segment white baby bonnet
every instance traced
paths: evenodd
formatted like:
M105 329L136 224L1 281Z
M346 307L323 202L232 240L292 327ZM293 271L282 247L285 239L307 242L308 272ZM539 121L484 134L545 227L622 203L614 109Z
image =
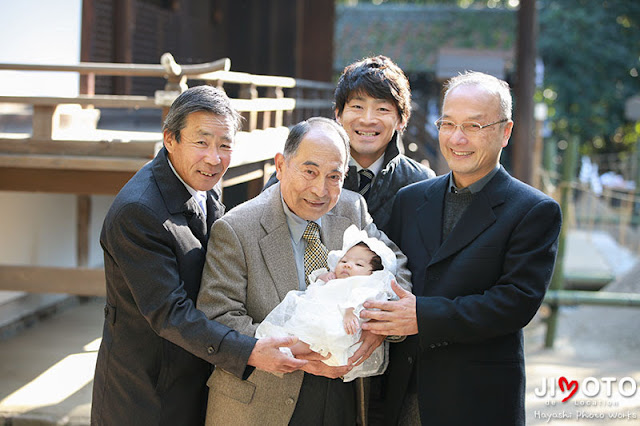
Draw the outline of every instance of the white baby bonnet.
M340 259L345 255L348 250L360 242L364 242L367 246L381 258L383 267L388 272L395 276L396 274L397 263L395 253L381 241L377 239L369 237L366 231L360 230L354 225L350 225L345 231L343 237L343 245L342 250L334 250L329 252L328 257L328 265L330 270L334 271Z

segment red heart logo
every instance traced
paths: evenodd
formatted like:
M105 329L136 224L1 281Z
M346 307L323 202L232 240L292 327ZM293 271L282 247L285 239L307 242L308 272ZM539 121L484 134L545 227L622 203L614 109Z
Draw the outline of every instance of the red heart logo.
M565 388L566 386L566 391L570 391L569 395L562 400L562 402L566 402L568 400L577 392L578 388L578 383L576 380L572 380L570 383L564 376L559 378L558 382L559 386L563 393L564 391L565 393Z

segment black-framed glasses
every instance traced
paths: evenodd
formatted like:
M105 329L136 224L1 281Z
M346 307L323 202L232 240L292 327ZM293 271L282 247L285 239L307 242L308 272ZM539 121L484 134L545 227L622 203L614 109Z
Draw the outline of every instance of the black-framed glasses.
M467 135L474 134L485 128L498 124L503 123L510 120L506 118L489 124L482 125L476 122L465 122L458 124L454 123L453 121L440 119L434 122L434 124L437 128L440 133L445 134L452 134L458 126L463 133Z

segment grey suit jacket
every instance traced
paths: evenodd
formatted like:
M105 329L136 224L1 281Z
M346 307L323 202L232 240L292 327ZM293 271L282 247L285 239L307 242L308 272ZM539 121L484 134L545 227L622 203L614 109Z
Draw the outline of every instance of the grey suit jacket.
M213 225L197 306L208 316L249 336L253 336L258 325L283 299L287 292L298 289L298 280L290 234L282 204L279 182L251 200L233 209ZM280 377L257 369L245 380L241 380L221 369L216 369L208 381L210 388L206 424L288 424L295 407L303 378L303 371L286 374ZM322 218L321 239L329 250L341 249L344 230L352 224L366 230L370 236L381 239L395 251L398 261L397 282L405 288L410 288L410 275L406 267L406 258L390 240L373 224L364 199L354 192L343 190L337 205Z
M213 364L218 364L238 375L243 374L255 340L208 319L194 307L199 289L209 227L225 211L218 199L219 193L211 190L207 195L208 219L206 224L196 202L169 167L166 150L162 149L153 161L142 168L123 188L115 199L105 219L100 241L104 251L106 283L106 300L103 338L98 355L93 390L92 425L201 425L204 419L207 390L205 383Z

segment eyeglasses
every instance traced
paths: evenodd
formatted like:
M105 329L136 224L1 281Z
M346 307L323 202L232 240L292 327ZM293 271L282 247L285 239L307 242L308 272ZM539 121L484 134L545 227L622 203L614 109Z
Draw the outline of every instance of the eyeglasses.
M440 119L433 123L441 134L452 134L458 126L464 134L469 135L477 133L481 130L488 127L497 124L502 123L510 121L506 118L489 124L484 125L474 122L464 122L460 124L457 124L452 121Z

